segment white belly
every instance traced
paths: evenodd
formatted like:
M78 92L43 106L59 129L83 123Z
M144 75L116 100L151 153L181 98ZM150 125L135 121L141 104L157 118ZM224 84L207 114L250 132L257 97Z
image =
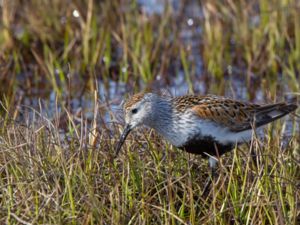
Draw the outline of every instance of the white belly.
M195 117L191 120L191 115L187 113L186 118L182 116L180 120L173 121L173 124L167 128L163 129L157 129L157 131L175 146L182 146L193 137L200 137L211 136L217 141L222 144L235 143L245 142L250 140L252 135L252 130L250 130L239 132L231 132L228 128L218 125L215 123L207 120L203 120Z

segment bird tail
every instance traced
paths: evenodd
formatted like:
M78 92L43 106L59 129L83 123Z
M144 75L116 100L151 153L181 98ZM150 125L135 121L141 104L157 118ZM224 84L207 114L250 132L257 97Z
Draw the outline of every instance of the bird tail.
M296 110L298 106L296 104L292 103L286 103L282 102L280 103L270 104L259 107L255 110L255 121L254 123L256 127L259 127L269 123L278 119Z

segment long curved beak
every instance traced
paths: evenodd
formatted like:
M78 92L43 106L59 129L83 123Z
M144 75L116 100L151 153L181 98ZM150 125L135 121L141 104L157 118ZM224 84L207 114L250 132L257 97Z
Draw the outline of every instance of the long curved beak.
M116 148L115 158L117 157L125 140L126 140L126 138L130 132L132 128L131 127L129 124L126 124L124 129L121 135Z

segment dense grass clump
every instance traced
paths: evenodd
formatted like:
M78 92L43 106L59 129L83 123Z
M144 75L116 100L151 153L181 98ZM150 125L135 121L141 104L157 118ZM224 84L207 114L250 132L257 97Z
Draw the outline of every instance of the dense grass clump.
M147 8L147 1L122 1L10 0L1 0L0 5L0 200L0 224L300 224L300 154L299 117L294 115L268 126L262 138L253 137L251 142L222 157L217 178L213 183L209 193L201 195L209 174L206 161L199 157L182 152L158 137L154 131L140 129L130 135L118 159L113 160L114 147L122 126L120 104L126 95L144 89L166 89L176 95L188 93L226 95L235 98L260 102L273 102L281 100L295 101L300 92L300 25L299 2L294 0L212 1L174 0ZM256 152L255 160L249 153Z
M145 223L156 224L170 223L179 224L232 224L298 224L300 210L299 141L296 136L285 138L286 144L282 147L282 132L278 123L268 129L273 132L265 135L263 140L253 139L251 143L240 148L222 158L218 174L218 179L214 181L208 194L202 195L206 180L209 175L206 162L199 157L188 154L173 148L153 133L143 130L133 133L129 138L119 158L113 160L114 144L118 136L109 134L108 130L98 126L95 120L89 122L82 117L67 117L68 129L62 132L59 118L55 117L51 121L41 116L36 112L31 118L25 118L26 123L22 124L8 120L1 120L0 146L1 178L1 223L13 224L17 223L92 224L141 224ZM253 160L250 155L251 150L258 156ZM109 128L118 134L118 126Z

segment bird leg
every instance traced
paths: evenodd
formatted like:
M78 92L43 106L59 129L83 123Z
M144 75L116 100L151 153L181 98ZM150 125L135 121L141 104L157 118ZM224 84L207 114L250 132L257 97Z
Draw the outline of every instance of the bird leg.
M218 161L217 160L215 157L210 156L208 162L209 162L209 166L211 171L211 175L212 179L215 179L216 175L216 166Z
M257 155L253 148L253 146L250 146L251 150L250 148L250 154L252 162L255 167L255 168L259 168L258 167Z
M202 196L207 194L208 190L212 183L213 180L214 182L216 175L216 166L218 161L216 157L209 155L209 157L208 161L209 167L211 171L211 173L207 180L202 193ZM215 151L216 151L216 155L219 159L219 152L216 143L214 143Z
M218 161L217 160L215 157L209 156L209 158L208 162L211 174L210 175L207 179L205 183L204 190L203 188L202 196L207 194L212 183L212 181L214 181L216 177L217 173L216 172L216 166Z

